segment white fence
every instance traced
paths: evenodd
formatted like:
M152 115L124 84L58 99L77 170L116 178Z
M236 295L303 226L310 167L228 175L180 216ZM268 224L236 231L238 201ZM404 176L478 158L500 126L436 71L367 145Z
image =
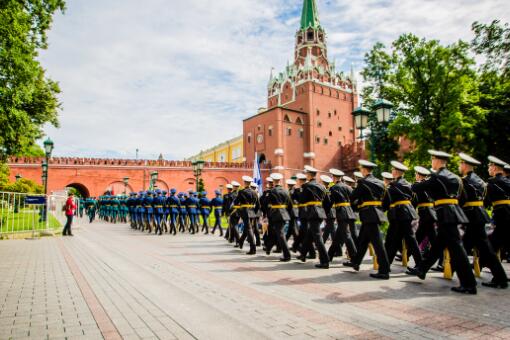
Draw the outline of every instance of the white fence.
M0 237L7 237L10 235L31 233L38 236L44 233L51 233L60 232L65 222L65 214L63 210L66 200L66 196L56 195L38 195L7 192L0 192Z

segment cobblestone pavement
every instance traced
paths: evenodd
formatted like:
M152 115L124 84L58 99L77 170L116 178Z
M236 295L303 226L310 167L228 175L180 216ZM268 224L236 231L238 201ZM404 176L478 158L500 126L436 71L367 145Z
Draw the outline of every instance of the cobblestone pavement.
M34 240L0 241L0 339L80 339L208 339L357 338L361 339L380 338L460 338L510 339L510 290L494 290L480 287L478 296L462 296L450 292L449 288L458 283L444 280L437 274L430 274L425 282L405 275L403 266L393 265L391 281L377 281L367 277L371 267L369 260L358 274L340 266L340 260L335 261L329 270L314 269L314 261L279 263L277 254L270 257L260 254L250 258L218 236L202 235L155 236L133 231L127 226L97 223L77 229L73 238L49 238ZM490 274L484 272L482 280L489 280Z

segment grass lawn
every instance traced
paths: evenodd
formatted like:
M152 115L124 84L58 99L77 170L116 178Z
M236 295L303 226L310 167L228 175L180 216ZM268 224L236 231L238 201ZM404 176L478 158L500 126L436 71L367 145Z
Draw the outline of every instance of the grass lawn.
M46 230L46 222L39 221L40 217L39 210L37 209L26 208L20 210L18 213L8 212L4 210L0 212L0 233L27 232L34 230ZM48 216L48 229L58 229L63 225L50 213Z

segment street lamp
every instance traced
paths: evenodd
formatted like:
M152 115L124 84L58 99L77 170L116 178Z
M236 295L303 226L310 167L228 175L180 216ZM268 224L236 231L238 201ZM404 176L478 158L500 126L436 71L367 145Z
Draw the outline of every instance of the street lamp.
M127 192L127 188L129 181L129 177L125 177L123 178L124 188L124 194L125 196Z
M150 173L151 178L150 189L151 190L155 189L154 188L154 186L158 178L158 172L156 171L154 171Z
M202 160L198 160L196 161L192 161L192 167L193 171L196 181L196 190L198 193L199 189L199 179L202 173L204 166L205 162Z
M353 110L352 114L354 117L356 129L360 130L360 135L359 139L363 140L363 130L367 128L368 124L368 120L369 116L373 113L371 111L361 106Z
M17 183L22 177L22 175L20 174L16 174L15 177Z
M387 123L390 121L391 115L391 111L393 107L393 105L390 101L383 99L379 99L374 103L373 108L375 110L378 123Z
M43 143L45 152L45 160L43 161L42 168L42 177L44 185L44 192L46 200L44 207L43 216L42 220L45 221L47 220L48 198L47 200L48 184L48 179L49 161L51 157L52 152L54 148L54 144L52 140L48 137Z

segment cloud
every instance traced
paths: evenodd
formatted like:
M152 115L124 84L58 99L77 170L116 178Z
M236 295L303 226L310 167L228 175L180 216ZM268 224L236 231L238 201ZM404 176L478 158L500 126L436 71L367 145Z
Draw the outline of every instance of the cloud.
M254 114L259 107L265 106L266 86L271 66L280 71L293 54L295 32L299 24L302 0L152 0L143 2L132 0L76 0L68 1L66 15L58 15L49 34L50 49L41 53L41 60L50 77L61 83L63 108L60 129L46 128L47 134L56 141L55 154L69 156L134 157L137 147L142 157L156 158L161 152L168 159L181 159L242 133L242 120ZM509 5L504 0L457 0L446 2L436 0L370 1L318 0L321 22L328 33L330 59L336 59L341 69L348 71L351 64L361 69L363 56L377 40L389 44L402 33L409 32L450 43L460 38L467 40L471 39L470 24L476 20L488 22L496 18L509 21Z

